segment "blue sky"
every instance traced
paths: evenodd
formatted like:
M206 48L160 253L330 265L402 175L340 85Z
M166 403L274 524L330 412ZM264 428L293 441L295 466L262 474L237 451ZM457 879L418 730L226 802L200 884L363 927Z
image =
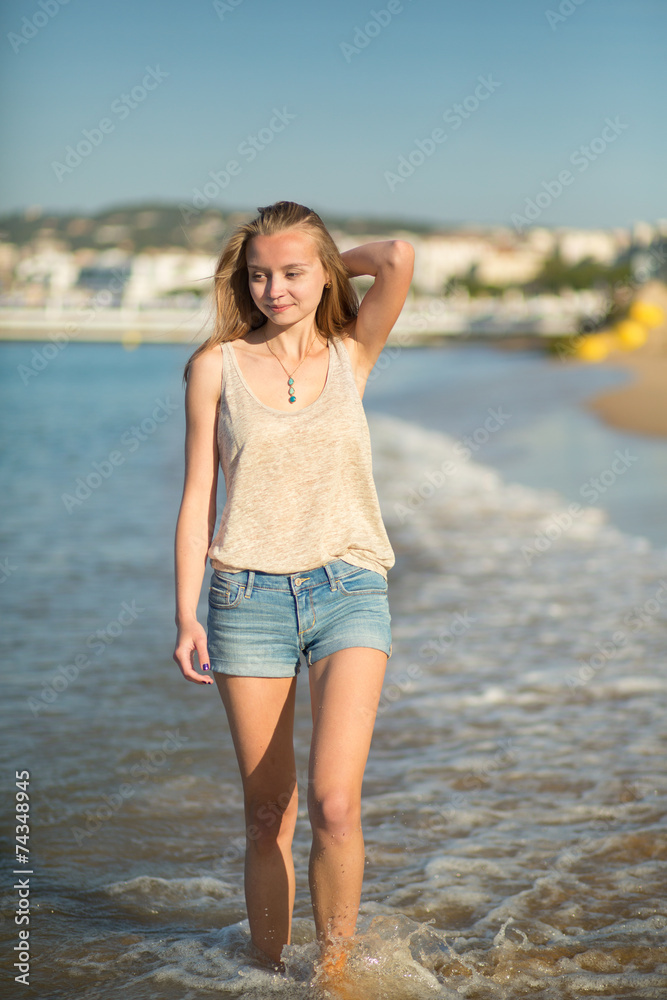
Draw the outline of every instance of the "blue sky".
M419 220L436 224L506 224L541 192L540 224L608 227L667 217L667 140L664 75L667 10L666 0L375 0L340 0L322 5L302 0L115 0L5 0L0 17L4 55L0 75L3 86L2 213L37 205L47 210L93 210L148 200L188 204L208 182L207 203L225 208L252 209L285 197L324 212ZM565 170L571 179L561 185L557 177Z

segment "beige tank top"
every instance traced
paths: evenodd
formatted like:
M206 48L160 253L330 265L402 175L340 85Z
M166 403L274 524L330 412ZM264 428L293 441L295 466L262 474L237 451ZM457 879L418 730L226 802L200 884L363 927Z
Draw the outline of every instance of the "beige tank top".
M234 572L246 569L287 575L313 569L337 558L380 573L386 578L396 559L383 523L373 477L369 429L348 353L339 336L329 339L329 363L325 385L317 400L296 412L286 412L264 405L254 394L243 376L231 342L222 342L223 371L217 437L227 496L218 531L207 553L214 569Z

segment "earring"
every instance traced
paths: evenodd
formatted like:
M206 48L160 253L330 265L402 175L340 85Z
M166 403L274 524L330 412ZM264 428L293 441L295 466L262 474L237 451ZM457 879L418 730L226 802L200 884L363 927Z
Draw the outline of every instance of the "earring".
M325 283L324 287L327 288L333 287L332 286L332 282L328 281L330 282Z

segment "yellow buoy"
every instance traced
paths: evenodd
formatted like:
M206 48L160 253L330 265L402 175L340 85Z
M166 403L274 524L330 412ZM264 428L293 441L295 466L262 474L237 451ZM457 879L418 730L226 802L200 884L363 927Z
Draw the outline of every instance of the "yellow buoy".
M630 305L629 314L630 319L639 323L650 329L660 326L665 321L665 314L662 308L657 304L640 300L637 300Z
M620 322L616 325L616 331L619 348L626 350L632 350L641 346L646 342L648 334L645 326L640 322L634 319L627 319Z
M607 333L598 333L594 334L585 335L579 338L576 348L576 356L585 361L596 362L604 360L613 346L613 338Z

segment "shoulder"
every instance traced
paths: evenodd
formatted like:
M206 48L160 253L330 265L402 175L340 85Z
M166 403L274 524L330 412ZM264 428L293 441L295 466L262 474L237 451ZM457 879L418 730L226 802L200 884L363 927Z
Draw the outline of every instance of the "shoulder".
M188 395L195 393L203 397L216 399L220 396L223 367L223 353L221 344L217 344L205 349L194 358L190 366L187 384Z

